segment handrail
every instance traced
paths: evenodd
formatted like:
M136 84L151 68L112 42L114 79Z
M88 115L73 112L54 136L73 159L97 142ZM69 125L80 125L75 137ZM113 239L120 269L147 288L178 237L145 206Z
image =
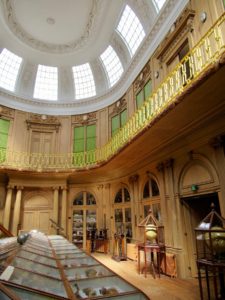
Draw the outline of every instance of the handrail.
M6 237L13 237L14 235L1 224L0 225L0 232L4 233Z
M209 68L211 64L215 63L225 51L225 12L201 39L190 51L160 85L157 89L131 117L126 123L103 147L90 151L78 153L57 154L35 153L16 152L0 148L0 166L7 168L23 169L40 171L45 170L59 170L78 169L94 167L106 162L133 139L142 131L146 128L165 110L194 82Z
M61 234L63 236L67 238L65 234L61 232L65 232L64 228L59 225L60 224L54 221L54 220L50 218L51 219L49 219L52 225L51 225L55 230L56 228L57 234Z

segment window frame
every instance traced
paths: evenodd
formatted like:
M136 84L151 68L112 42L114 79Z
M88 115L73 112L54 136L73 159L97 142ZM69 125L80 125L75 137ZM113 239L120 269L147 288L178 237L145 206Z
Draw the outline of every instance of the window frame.
M122 109L117 113L112 115L111 118L111 137L113 137L120 129L121 128L125 125L128 119L128 112L127 107L125 107ZM119 118L119 127L117 129L113 131L113 118L114 118L117 117ZM126 120L123 124L122 118L122 115L125 111L126 113Z

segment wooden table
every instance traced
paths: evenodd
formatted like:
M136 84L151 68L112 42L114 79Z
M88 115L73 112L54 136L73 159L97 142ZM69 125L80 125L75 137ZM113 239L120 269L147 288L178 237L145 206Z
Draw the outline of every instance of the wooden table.
M153 257L155 252L157 255L157 264L156 266L158 271L158 275L160 278L160 264L162 256L161 255L165 253L165 245L161 244L149 244L141 243L139 244L138 245L138 272L141 273L140 262L140 252L143 251L144 253L144 269L143 267L145 277L146 277L147 269L147 253L151 254L150 255L150 264L152 268L154 278L156 277L155 274L154 257Z

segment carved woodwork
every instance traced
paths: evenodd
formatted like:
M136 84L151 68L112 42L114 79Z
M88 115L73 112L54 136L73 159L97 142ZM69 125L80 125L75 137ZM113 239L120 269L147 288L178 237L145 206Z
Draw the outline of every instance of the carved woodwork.
M177 20L171 28L171 29L159 47L156 53L156 57L162 62L166 61L170 58L170 62L172 59L170 57L177 47L179 42L180 41L186 36L189 31L190 33L193 29L193 20L195 15L195 11L187 8L183 13Z

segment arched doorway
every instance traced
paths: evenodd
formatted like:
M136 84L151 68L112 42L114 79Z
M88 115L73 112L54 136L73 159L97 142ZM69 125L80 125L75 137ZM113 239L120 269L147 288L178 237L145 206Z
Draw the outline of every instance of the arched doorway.
M197 277L196 256L195 228L199 225L202 220L211 210L211 203L214 203L216 211L220 214L220 207L218 195L215 191L218 190L218 179L215 170L210 162L206 158L199 156L189 162L183 169L180 178L180 187L181 217L184 235L184 253L186 257L185 262L186 266L184 271L186 276Z

